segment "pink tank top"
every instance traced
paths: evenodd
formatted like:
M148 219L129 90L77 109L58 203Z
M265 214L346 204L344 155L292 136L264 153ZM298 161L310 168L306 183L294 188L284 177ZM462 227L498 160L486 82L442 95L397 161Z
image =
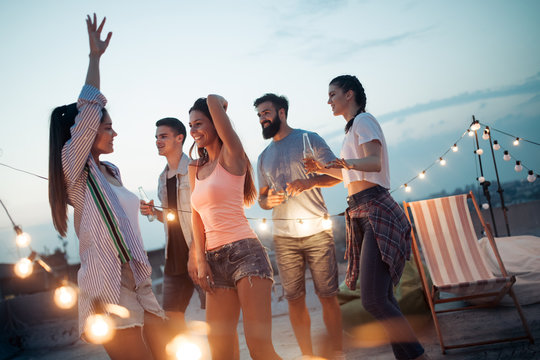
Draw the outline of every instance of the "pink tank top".
M224 245L236 241L249 238L257 238L256 234L251 228L244 212L244 193L243 193L245 174L241 176L234 175L229 172L218 162L212 173L206 178L202 180L195 178L195 187L191 196L191 202L193 207L200 215L205 228L206 242L206 249L210 250Z

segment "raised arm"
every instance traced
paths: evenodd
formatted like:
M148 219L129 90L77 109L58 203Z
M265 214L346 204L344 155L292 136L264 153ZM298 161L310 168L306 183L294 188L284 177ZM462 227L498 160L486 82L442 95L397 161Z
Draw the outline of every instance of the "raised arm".
M85 84L78 99L77 107L79 112L75 119L75 124L71 129L71 139L66 142L62 152L62 163L66 180L68 184L77 179L84 167L88 159L102 115L102 110L106 104L106 98L99 92L100 82L99 63L101 56L107 48L112 35L110 32L104 41L100 40L101 32L105 23L105 17L98 27L95 13L92 20L88 15L86 20L90 46L89 62Z
M234 129L226 112L229 103L220 95L210 94L207 98L207 103L217 132L223 143L223 158L228 168L227 170L237 174L245 172L248 159L246 158L241 141Z
M97 24L97 20L95 12L93 15L93 21L88 14L86 21L88 31L90 51L89 58L89 65L85 84L90 85L99 90L100 88L100 77L99 64L101 56L106 51L113 33L109 32L105 40L100 39L102 30L106 21L106 17L104 17L98 28Z

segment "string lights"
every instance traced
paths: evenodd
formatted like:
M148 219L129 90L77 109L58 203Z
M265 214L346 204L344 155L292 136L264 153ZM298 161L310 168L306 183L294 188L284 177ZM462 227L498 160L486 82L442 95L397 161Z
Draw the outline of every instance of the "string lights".
M408 193L412 191L411 183L418 178L425 179L428 171L437 163L442 166L447 166L447 160L445 157L450 151L455 153L459 151L458 143L462 140L465 135L473 137L477 131L484 127L482 139L489 140L492 136L493 131L498 132L513 138L513 144L516 146L522 142L526 142L537 145L540 144L530 140L510 134L501 130L486 125L473 118L473 121L470 126L446 151L427 167L409 180L398 187L391 190L391 194L399 188L403 188ZM332 225L331 216L344 216L343 212L341 214L333 215L326 214L322 217L305 218L275 219L271 221L294 221L303 226L307 226L309 220L321 219L324 228L331 228ZM17 246L22 247L28 246L31 240L30 236L14 225L14 228L17 233ZM527 181L534 182L538 175L532 170L528 168L520 161L516 161L514 168L515 172L521 172L524 168L528 170ZM269 221L265 218L247 217L247 219L259 222L258 226L260 230L265 231L269 228ZM175 210L155 205L153 207L165 211L167 221L172 221L176 219ZM38 177L47 180L47 178L39 175L1 163L0 165ZM23 274L26 271L31 271L27 260L23 260L19 266ZM508 150L504 149L503 159L507 161L511 160L512 156ZM495 151L500 150L501 146L498 140L494 139L492 145ZM483 154L483 149L479 148L475 150L475 154L479 156ZM479 183L485 182L485 178L481 176L477 178ZM184 212L191 213L191 211L178 209L178 213ZM43 260L37 259L38 262Z
M423 180L426 176L426 171L430 169L434 164L438 163L444 167L447 163L445 156L451 151L455 153L459 150L458 144L463 138L466 135L473 137L476 131L480 130L483 125L484 129L482 139L489 140L492 136L492 130L506 135L514 139L512 144L516 146L523 142L527 142L536 145L540 145L539 143L516 136L494 128L484 124L473 118L471 125L452 146L449 147L447 151L437 158L432 164L412 178L398 187L391 190L390 194L402 187L406 193L412 191L411 183L418 178ZM517 172L521 172L523 168L528 169L527 181L534 182L537 177L537 174L523 165L521 161L517 161L513 169ZM504 149L503 159L507 161L511 160L512 156L508 150ZM500 150L501 146L498 140L493 140L492 145L495 151ZM473 151L476 155L480 156L484 153L483 149L479 148ZM485 178L481 176L477 178L479 183L485 182Z
M57 306L62 309L70 309L76 304L78 295L78 289L75 285L70 283L66 279L60 287L56 288L54 294L54 301Z

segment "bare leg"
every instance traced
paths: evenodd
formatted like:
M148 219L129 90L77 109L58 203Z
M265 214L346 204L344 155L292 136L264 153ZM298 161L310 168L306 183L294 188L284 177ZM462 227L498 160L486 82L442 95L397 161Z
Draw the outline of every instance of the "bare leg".
M243 278L237 282L238 295L242 310L245 335L251 358L256 360L263 359L273 360L277 359L281 359L275 351L272 340L271 292L272 280L253 276Z
M138 326L129 328L116 330L114 339L103 345L107 353L112 360L144 360L153 359L151 351L146 345L143 339L142 327Z
M144 338L153 355L153 358L157 360L163 360L167 359L166 350L166 346L170 339L169 333L167 330L166 321L159 317L151 313L145 311L144 316L144 325L143 330ZM130 346L129 343L126 343L126 346Z
M170 333L168 335L171 339L177 335L186 330L185 315L183 312L175 311L166 311L166 315L169 318L167 327Z
M313 355L313 352L310 327L311 323L310 316L305 301L305 294L301 297L293 300L288 300L289 310L289 316L293 330L301 351L303 355Z
M342 320L340 307L336 295L331 297L319 297L322 307L323 315L323 319L332 344L332 351L337 352L342 351L343 347L342 338Z
M236 330L240 312L240 305L237 292L231 289L216 288L213 293L207 293L206 300L206 316L207 322L210 328L208 338L213 360L228 360L237 358L238 352L235 356L235 345L238 350L238 336Z

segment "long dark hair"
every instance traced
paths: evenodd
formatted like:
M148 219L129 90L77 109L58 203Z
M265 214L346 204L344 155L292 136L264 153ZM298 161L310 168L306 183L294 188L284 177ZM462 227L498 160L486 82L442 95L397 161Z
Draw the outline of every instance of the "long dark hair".
M244 184L244 205L248 207L254 203L257 197L257 191L253 179L253 168L246 153L244 151L244 156L247 161L247 166ZM189 113L193 111L201 111L213 124L213 120L209 110L206 98L200 98L195 101L194 105L190 108ZM206 148L197 147L198 158L195 166L201 166L205 164L209 161L209 156ZM196 145L194 142L189 151L190 158L193 159L192 153ZM218 138L221 144L223 143L218 133Z
M360 113L365 112L366 103L367 99L364 89L362 85L356 76L348 75L342 75L335 78L331 81L329 85L333 85L338 87L344 92L351 90L355 93L355 103L359 106L359 110L355 116ZM345 133L347 133L353 124L354 120L354 117L348 121L345 127Z
M49 201L53 223L55 228L62 237L66 236L68 227L67 222L67 204L68 200L67 191L62 164L62 150L64 145L71 137L71 128L75 123L75 119L78 113L77 104L72 102L72 104L61 106L54 109L51 115L49 138L49 164L48 185ZM106 109L102 109L102 114L101 121L103 121L103 116L106 112Z

